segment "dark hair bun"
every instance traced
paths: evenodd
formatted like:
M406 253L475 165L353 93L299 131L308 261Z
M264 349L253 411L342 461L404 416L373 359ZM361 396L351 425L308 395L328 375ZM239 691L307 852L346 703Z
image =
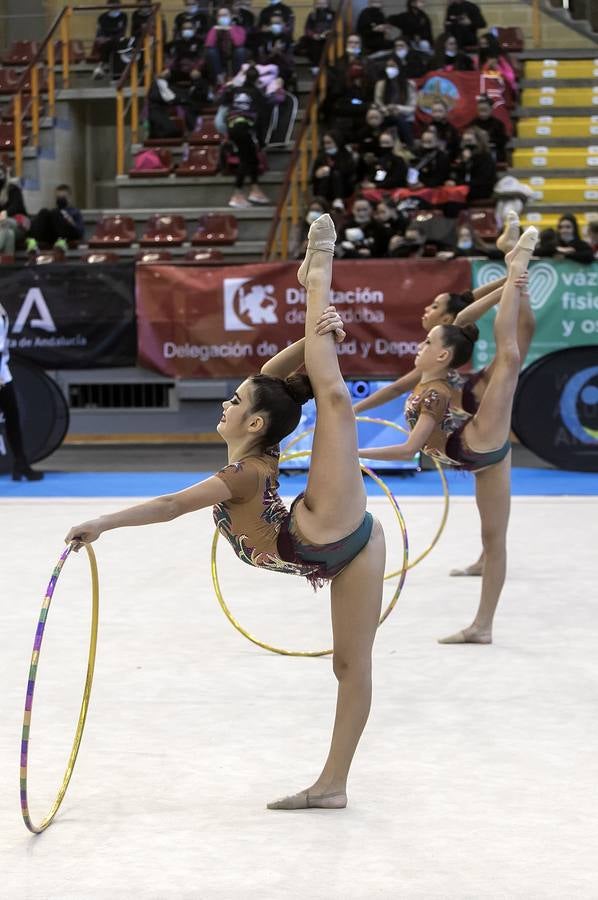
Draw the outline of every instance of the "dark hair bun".
M472 323L464 326L463 325L461 329L466 338L472 342L473 345L479 339L479 331L478 326Z
M471 290L467 290L461 293L461 297L463 301L466 305L470 305L475 300L474 295Z
M304 374L294 374L285 379L284 383L287 390L292 399L299 404L302 405L314 397L312 387L308 376Z

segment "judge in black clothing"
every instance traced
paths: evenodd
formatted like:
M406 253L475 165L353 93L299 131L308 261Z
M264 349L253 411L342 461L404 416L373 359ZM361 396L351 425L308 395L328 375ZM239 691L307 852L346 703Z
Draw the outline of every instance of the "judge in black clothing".
M93 72L93 79L102 79L109 71L112 65L112 76L116 78L124 68L118 59L118 51L126 44L127 16L122 10L120 0L107 0L108 10L98 17L96 36L94 44L94 50L100 57L101 61Z
M392 48L392 42L387 38L386 33L387 24L385 15L382 8L382 0L368 0L368 6L361 11L357 20L356 29L362 40L364 53L371 54Z
M195 0L186 0L184 10L176 15L173 28L173 41L180 38L184 21L192 20L197 38L203 41L209 28L209 19L207 15L201 8L201 4Z
M393 190L407 185L407 165L403 157L395 153L395 139L391 131L383 131L380 136L377 147L366 155L362 163L363 171L362 186L384 190Z
M433 42L432 29L430 19L424 10L424 0L407 0L407 6L405 12L388 17L388 22L398 28L407 40L411 41L417 38L428 41L431 46Z
M494 160L490 152L486 133L475 127L468 127L463 133L461 143L461 153L451 172L451 181L454 185L469 185L468 201L491 198L496 180L496 169Z
M356 181L355 165L352 154L343 146L341 136L335 132L325 132L322 137L322 148L313 163L311 177L312 191L313 195L324 197L331 204L338 200L343 201L353 193Z
M577 220L574 215L566 214L560 217L555 234L552 229L547 229L541 233L540 242L535 251L535 255L541 257L553 257L559 259L565 259L585 264L592 264L594 257L591 245L580 238Z
M292 8L283 3L275 0L261 10L258 18L257 29L269 31L273 16L281 15L284 25L284 34L292 39L293 34L294 16Z
M457 129L448 120L448 110L446 104L442 99L437 99L431 105L430 109L431 121L428 126L438 135L439 146L448 156L451 162L455 160L460 150L460 135Z
M447 154L440 149L437 135L433 129L425 130L415 151L415 159L410 162L410 187L414 190L425 188L433 188L442 186L449 177L449 160Z
M436 51L429 65L430 71L439 70L474 71L474 65L470 57L464 52L459 49L456 38L450 34L440 35L436 45Z
M484 131L487 135L490 149L494 157L497 162L507 162L506 149L509 138L504 123L492 114L493 105L491 99L486 95L480 95L477 99L477 117L469 123L469 126L474 126Z
M486 22L478 6L469 0L453 0L448 6L445 21L445 31L454 35L460 48L477 47L477 33L478 29L486 27Z

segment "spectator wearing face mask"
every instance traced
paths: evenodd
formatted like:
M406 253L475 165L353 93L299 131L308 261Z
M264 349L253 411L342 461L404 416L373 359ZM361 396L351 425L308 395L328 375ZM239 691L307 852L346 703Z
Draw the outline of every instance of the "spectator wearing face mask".
M358 198L354 201L350 217L340 229L337 244L337 255L345 259L380 258L385 255L387 248L387 236L386 231L374 218L371 204L366 199Z
M512 96L516 97L518 92L517 75L513 64L508 54L503 50L494 34L489 32L480 36L478 59L479 68L482 73L492 75L498 74L508 86Z
M282 16L279 12L271 16L269 25L260 31L257 38L258 53L261 61L267 58L277 49L282 49L285 54L289 52L292 43L287 31L285 29L285 24Z
M587 225L587 237L593 253L594 259L598 259L598 220L591 220Z
M55 206L51 208L42 208L31 222L30 239L27 243L27 251L37 250L39 244L46 248L52 247L57 244L65 250L65 243L81 241L84 234L84 222L81 212L72 202L70 187L66 184L61 184L56 187L55 198Z
M152 82L148 96L148 115L149 137L153 139L174 138L182 136L181 126L177 120L170 117L169 110L175 110L178 104L177 95L170 85L171 71L166 67Z
M435 53L430 63L430 69L434 71L439 70L454 71L473 71L474 67L472 60L466 53L460 50L456 38L451 34L442 34L437 42Z
M245 62L247 55L245 44L246 36L245 30L241 26L233 24L231 13L228 8L223 7L218 10L216 24L208 32L205 42L205 57L212 83L223 83L230 69L233 75L237 73L241 65Z
M433 42L433 38L431 21L425 11L425 0L407 0L406 10L400 14L389 16L388 22L399 29L402 35L407 41L411 42L415 40L426 41L429 49L431 49Z
M192 18L182 21L178 37L167 45L166 50L168 61L168 67L171 73L171 85L176 84L181 81L185 82L189 81L191 71L199 69L202 63L203 43L196 33Z
M394 204L387 200L381 200L376 205L373 212L373 218L384 232L385 236L387 249L392 237L399 234L403 234L409 222L408 218L400 213Z
M228 205L235 208L249 208L252 204L261 205L271 203L259 185L259 163L258 150L264 146L264 138L271 109L258 85L259 74L254 65L246 71L244 85L228 87L222 94L222 105L227 109L226 120L229 138L237 148L239 163L236 171L235 190ZM249 181L249 193L247 198L243 191L245 180Z
M325 132L322 137L321 149L314 161L311 175L312 193L325 199L328 203L333 204L339 200L341 205L353 192L356 182L355 164L352 154L343 146L341 136L335 132Z
M232 9L232 17L233 23L244 28L246 35L245 45L250 59L257 50L257 42L259 35L255 13L253 12L251 0L235 0Z
M460 48L477 47L477 33L478 29L486 27L486 22L478 6L469 0L454 0L448 4L445 21L445 31L455 37Z
M383 131L379 138L378 145L373 152L368 153L364 160L364 173L361 188L375 188L381 190L393 190L407 185L407 165L404 158L395 152L395 139L393 133L389 131Z
M269 31L273 16L281 16L284 26L283 33L290 39L292 39L294 22L294 16L292 8L283 3L278 0L270 0L269 5L266 5L260 12L257 26L259 31Z
M122 11L120 0L107 0L108 10L98 17L96 34L93 51L100 57L100 62L93 71L93 78L97 80L102 79L111 71L113 78L119 77L124 67L118 56L118 52L126 45L127 15Z
M425 238L423 231L413 224L409 224L406 229L404 235L396 235L391 237L388 248L387 255L392 258L419 258L424 256Z
M313 197L307 207L300 229L300 242L292 256L297 259L303 259L307 250L308 236L308 232L311 225L315 221L322 215L326 213L331 214L331 208L325 198L321 197Z
M468 127L462 135L460 155L452 169L451 177L447 184L467 185L469 188L468 201L490 199L492 195L496 178L496 166L488 145L486 134L476 127Z
M449 176L450 168L448 156L439 146L438 136L429 128L422 135L419 142L414 151L415 155L410 164L408 175L409 186L414 190L425 188L442 187Z
M298 43L295 51L297 55L306 55L310 62L312 67L312 74L316 74L319 69L324 44L334 25L335 13L328 0L314 0L314 7L306 19L304 30L304 34Z
M7 167L0 165L0 256L9 257L14 257L16 243L22 238L29 228L29 221L24 203L22 192L20 187L9 180L10 173Z
M352 145L356 150L361 159L367 153L374 152L378 144L379 138L384 129L384 115L381 109L377 105L372 105L367 110L364 125L356 132Z
M470 226L466 224L462 224L458 229L454 248L450 250L442 250L437 253L438 258L446 260L456 258L467 258L484 256L490 259L504 259L504 254L494 246L483 241Z
M552 257L558 259L565 259L588 265L593 262L594 258L593 250L589 243L581 239L577 221L575 216L571 214L566 214L560 217L555 233L552 229L545 229L540 236L540 242L535 251L535 255L539 257Z
M207 14L202 11L200 3L195 0L186 0L184 10L176 15L173 28L173 40L177 40L181 35L183 27L183 23L190 21L193 23L195 34L200 41L204 40L209 28L209 20Z
M411 48L404 37L397 37L393 43L393 50L390 60L385 61L387 66L390 61L398 67L402 76L408 78L418 78L426 73L428 66L428 56Z
M334 122L334 128L342 134L344 142L349 142L363 127L368 106L369 90L366 77L365 68L360 62L355 62L345 70L345 83L330 84L326 99L324 116L326 121Z
M448 119L448 110L446 104L441 100L435 100L431 105L430 112L431 120L425 130L432 129L437 135L439 148L445 152L452 163L455 160L460 150L460 136L457 130Z
M507 161L506 147L509 139L505 126L501 120L492 115L493 104L489 97L485 95L480 95L477 99L477 117L470 122L468 127L477 127L486 133L490 149L496 161L503 163Z
M413 128L417 93L413 83L402 75L398 66L390 59L386 64L383 78L376 82L374 93L374 101L384 114L386 123L395 126L403 142L409 145L413 143Z
M146 31L153 35L155 32L155 19L153 23L151 19L152 11L152 0L137 0L139 6L133 12L131 19L131 37L136 44L142 41ZM166 35L166 22L164 17L162 17L162 34L164 40Z
M356 29L362 40L364 53L369 54L379 53L392 48L392 38L399 36L396 28L388 23L384 14L382 0L368 0L368 6L359 13Z

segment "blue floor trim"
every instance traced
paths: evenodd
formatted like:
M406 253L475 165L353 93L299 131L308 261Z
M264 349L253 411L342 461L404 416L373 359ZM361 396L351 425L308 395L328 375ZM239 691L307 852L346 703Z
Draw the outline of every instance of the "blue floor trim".
M62 473L50 472L40 483L14 482L6 475L0 475L0 497L16 498L25 497L146 497L181 490L206 477L208 473L174 472L89 472ZM514 496L598 496L598 473L582 473L543 469L515 468L512 474L512 492ZM388 476L385 481L397 496L437 496L441 494L440 481L437 472L421 472L412 477ZM446 471L450 494L454 496L472 496L474 491L474 476L465 473ZM283 495L293 496L305 488L306 478L304 474L281 475L281 477L281 491ZM369 482L368 493L372 496L380 495L381 490Z

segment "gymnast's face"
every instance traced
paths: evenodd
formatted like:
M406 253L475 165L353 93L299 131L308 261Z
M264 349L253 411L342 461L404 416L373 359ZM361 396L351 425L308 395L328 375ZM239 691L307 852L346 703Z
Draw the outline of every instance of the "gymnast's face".
M228 442L242 440L257 434L264 426L264 420L262 416L253 412L253 391L250 380L248 378L239 386L230 399L223 401L223 414L217 426L218 433Z
M436 370L448 364L451 356L450 351L445 348L442 339L442 326L435 326L430 331L426 339L419 344L418 351L414 363L415 368L421 373Z
M454 318L447 310L446 307L449 297L448 293L443 293L435 297L432 303L425 307L424 314L422 317L422 324L425 330L429 333L436 325L451 324Z

